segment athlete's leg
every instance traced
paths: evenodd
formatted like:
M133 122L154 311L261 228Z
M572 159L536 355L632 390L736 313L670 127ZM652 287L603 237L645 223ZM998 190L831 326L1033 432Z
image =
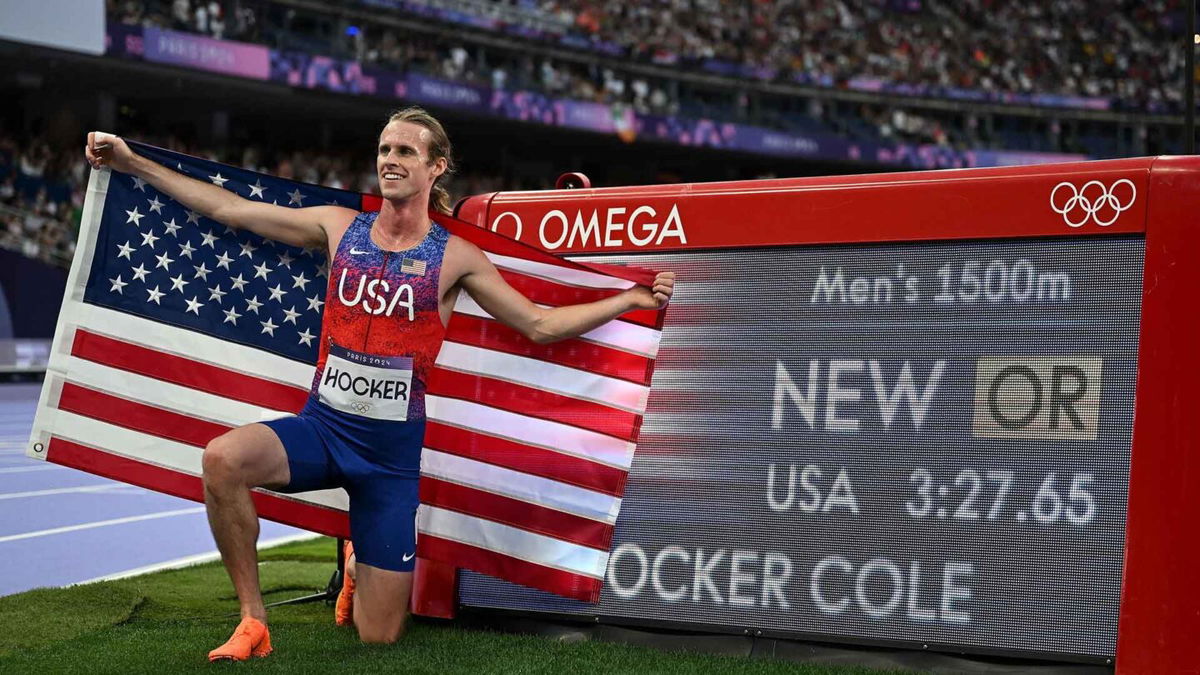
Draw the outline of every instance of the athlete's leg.
M205 501L211 530L238 597L242 616L249 616L265 622L266 616L259 585L256 544L259 533L259 525L250 490L255 487L278 487L287 485L290 479L288 459L283 445L276 433L263 424L252 424L232 430L210 441L203 453L202 460Z
M394 571L378 568L358 561L356 565L355 583L356 589L353 607L354 623L358 630L360 640L366 643L393 643L403 636L406 629L409 612L409 603L414 573Z

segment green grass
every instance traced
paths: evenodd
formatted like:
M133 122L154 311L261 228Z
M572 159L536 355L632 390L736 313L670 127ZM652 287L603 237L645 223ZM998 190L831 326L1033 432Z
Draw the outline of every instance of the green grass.
M219 562L132 578L66 589L40 589L0 599L0 673L119 673L205 671L239 668L257 672L368 673L377 672L426 673L433 675L496 673L521 674L578 672L627 673L841 675L884 672L863 668L818 666L771 660L662 651L600 642L564 642L545 637L466 630L439 622L416 622L398 644L386 647L361 645L352 629L334 627L331 610L321 602L283 607L271 611L272 656L242 664L207 664L205 652L226 640L237 619L226 615L237 610L232 588ZM262 553L261 577L267 601L290 598L324 587L332 568L334 545L326 538L271 549Z

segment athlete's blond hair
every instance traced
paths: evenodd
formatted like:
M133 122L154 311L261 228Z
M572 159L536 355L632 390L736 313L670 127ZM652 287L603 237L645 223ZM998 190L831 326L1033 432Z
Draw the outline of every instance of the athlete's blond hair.
M452 208L450 193L439 183L447 176L453 173L456 167L452 154L452 147L447 134L440 121L422 108L413 106L397 110L389 115L388 124L399 121L416 124L430 130L429 148L429 162L433 163L440 158L445 158L447 162L447 170L436 179L431 192L431 206L437 211L451 216Z

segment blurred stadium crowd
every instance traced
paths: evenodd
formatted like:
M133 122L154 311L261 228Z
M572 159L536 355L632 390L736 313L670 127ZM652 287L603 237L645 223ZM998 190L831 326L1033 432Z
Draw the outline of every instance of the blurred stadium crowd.
M1114 135L1105 129L1068 132L1054 115L1027 124L979 114L968 104L939 110L908 104L904 96L1006 102L1020 96L1052 96L1063 107L1104 99L1107 110L1159 113L1179 111L1183 52L1162 47L1182 31L1184 0L1051 0L1013 3L996 0L660 0L638 3L610 0L353 0L325 5L297 0L106 0L109 22L156 27L355 61L399 72L413 72L505 90L534 90L558 97L630 106L639 112L752 123L786 131L830 133L856 140L905 142L958 148L1082 152L1095 157L1115 156ZM53 148L44 140L0 132L0 244L60 264L70 259L87 173L78 148ZM175 137L133 135L144 141L280 175L360 191L376 190L375 175L360 150L313 155L275 144L232 148L199 147ZM797 85L902 94L863 102L765 95L744 83ZM456 196L502 189L531 188L505 176L466 173L449 185ZM1134 149L1145 149L1145 127L1131 134ZM410 21L420 19L423 26L443 24L441 29L419 30Z
M440 4L500 19L501 25L526 24L522 36L574 36L567 44L604 51L630 60L694 69L714 60L740 67L762 79L805 81L835 86L860 77L928 88L965 88L991 92L1038 93L1117 98L1129 109L1147 109L1180 102L1175 83L1184 64L1181 52L1162 48L1182 26L1183 0L1055 0L1021 3L986 0L791 0L732 2L728 0L662 0L637 4L613 0L516 0L495 2L462 0ZM304 48L399 67L442 59L448 75L505 79L510 74L504 59L473 58L468 45L420 40L383 25L325 24L317 11L258 0L109 0L111 16L125 23L142 23L236 40ZM589 72L596 95L647 99L661 83L634 88L625 76ZM549 88L586 75L564 63L534 67L533 77ZM347 4L402 10L439 3L396 0L359 0Z
M0 128L0 246L60 266L69 266L79 228L89 168L83 158L82 146L54 148L42 138L20 140ZM372 159L359 148L341 153L281 148L269 151L261 146L253 145L235 150L201 147L174 137L139 135L138 140L162 147L279 176L332 187L367 193L379 193ZM515 184L511 178L479 173L454 175L446 186L455 197L494 191L548 186Z
M1182 52L1161 47L1183 28L1182 0L1051 0L1029 4L987 0L784 0L769 2L731 2L727 0L662 0L644 4L611 0L352 0L337 8L263 0L110 0L110 17L120 22L156 26L355 60L400 71L412 69L452 79L600 102L625 102L642 112L753 122L798 132L816 127L865 140L889 139L946 145L1074 152L1089 150L1051 130L1050 139L985 133L971 115L934 116L898 106L830 107L811 100L804 110L771 98L755 100L744 91L696 88L668 75L673 72L723 77L727 88L745 80L1007 101L1024 96L1104 100L1110 109L1158 112L1179 111ZM421 34L393 25L388 18L414 15L459 18L455 34ZM498 32L523 41L573 47L556 57L534 56L520 49L481 42L478 36ZM630 69L640 63L669 68L658 77Z

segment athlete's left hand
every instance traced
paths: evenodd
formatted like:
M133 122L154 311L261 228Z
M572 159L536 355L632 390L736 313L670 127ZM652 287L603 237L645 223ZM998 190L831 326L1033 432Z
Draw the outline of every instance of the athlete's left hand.
M640 286L634 288L632 296L636 309L660 309L667 305L673 293L675 278L675 272L659 272L650 287Z

